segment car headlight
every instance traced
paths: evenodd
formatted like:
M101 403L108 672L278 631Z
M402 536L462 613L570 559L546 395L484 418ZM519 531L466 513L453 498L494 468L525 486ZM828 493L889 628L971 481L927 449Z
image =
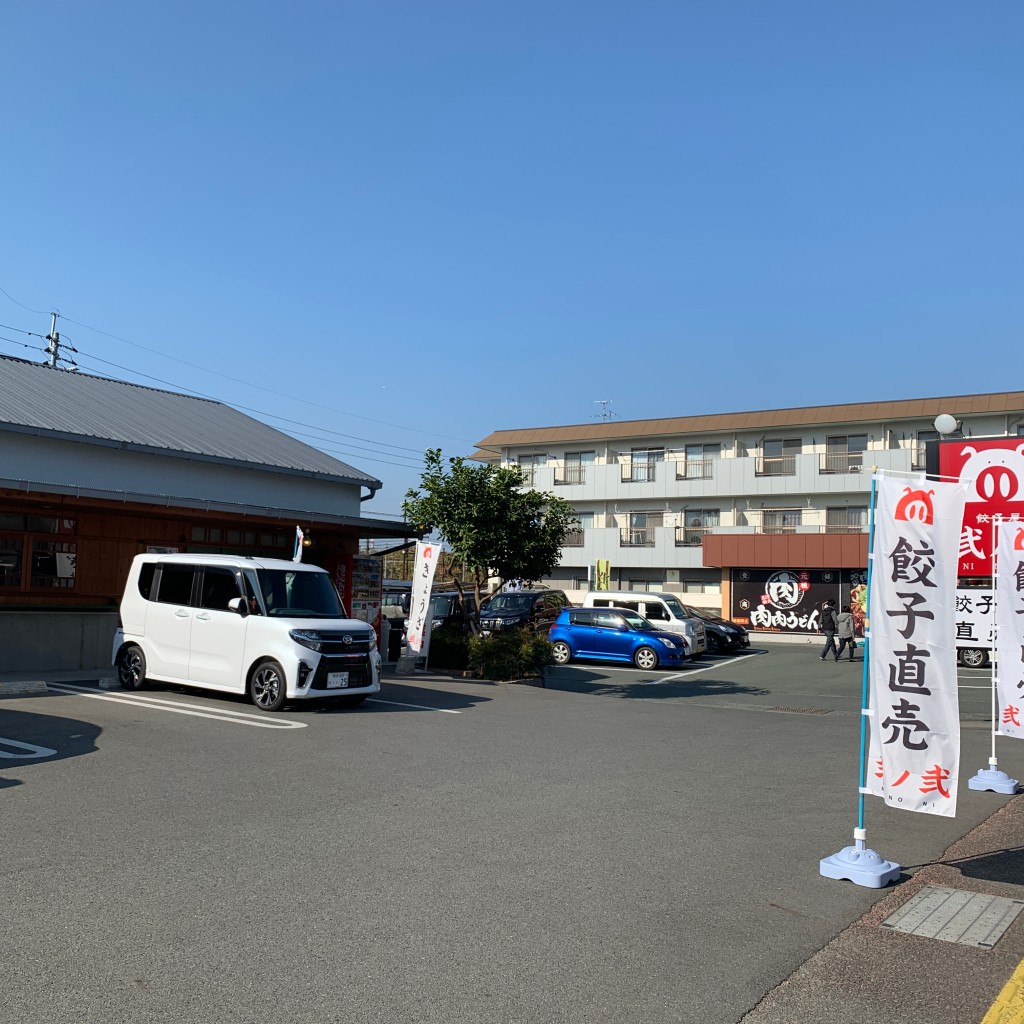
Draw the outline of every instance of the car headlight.
M289 633L290 638L297 643L316 652L321 651L322 640L321 636L317 631L309 630L291 630Z
M658 637L658 639L661 643L667 647L672 648L676 648L676 644L674 641L664 637Z

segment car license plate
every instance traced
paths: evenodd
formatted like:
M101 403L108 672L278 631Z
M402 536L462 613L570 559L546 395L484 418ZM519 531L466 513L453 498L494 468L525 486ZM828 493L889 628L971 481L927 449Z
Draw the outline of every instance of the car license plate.
M327 688L347 688L349 685L349 672L330 672L327 676Z

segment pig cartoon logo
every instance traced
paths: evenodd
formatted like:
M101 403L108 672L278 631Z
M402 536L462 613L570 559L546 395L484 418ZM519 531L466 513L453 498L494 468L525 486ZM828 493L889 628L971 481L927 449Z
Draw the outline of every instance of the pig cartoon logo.
M1013 541L1013 549L1016 551L1024 551L1024 528L1019 528Z
M964 446L960 454L968 457L960 473L960 480L972 484L979 500L987 502L995 500L1008 501L1016 497L1024 480L1024 443L1013 450L1002 448L989 448L979 452L974 446Z
M934 520L933 498L934 490L927 491L907 487L898 502L893 517L898 520L919 522L930 526Z

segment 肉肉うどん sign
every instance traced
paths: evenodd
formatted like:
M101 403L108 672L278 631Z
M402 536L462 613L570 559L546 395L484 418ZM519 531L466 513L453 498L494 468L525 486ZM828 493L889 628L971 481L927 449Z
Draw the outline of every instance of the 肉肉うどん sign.
M731 619L753 630L793 633L815 633L819 632L821 607L829 597L839 604L842 591L843 576L839 570L753 569L732 569L731 574ZM846 583L852 583L851 604L863 589L860 574L849 574Z

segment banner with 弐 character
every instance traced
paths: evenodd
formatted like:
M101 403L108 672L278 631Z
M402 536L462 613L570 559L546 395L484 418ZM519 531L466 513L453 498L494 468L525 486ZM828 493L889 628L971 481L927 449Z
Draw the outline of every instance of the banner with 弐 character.
M963 521L966 485L928 481L909 486L905 481L879 475L875 508L869 607L869 661L871 742L867 775L867 789L896 808L947 816L955 816L960 754L960 729L956 667L955 630L958 545Z
M998 703L996 729L997 735L1024 738L1024 526L1017 522L1003 522L995 526L996 574L996 639L997 643L996 684Z

